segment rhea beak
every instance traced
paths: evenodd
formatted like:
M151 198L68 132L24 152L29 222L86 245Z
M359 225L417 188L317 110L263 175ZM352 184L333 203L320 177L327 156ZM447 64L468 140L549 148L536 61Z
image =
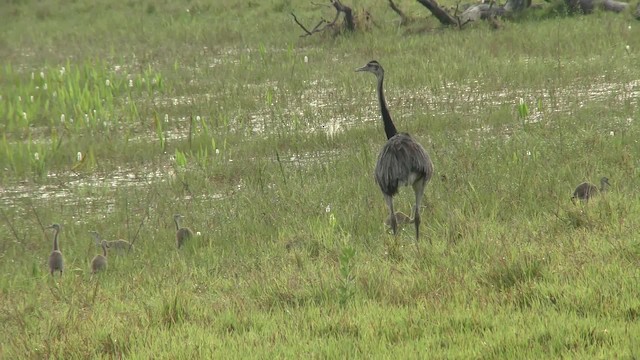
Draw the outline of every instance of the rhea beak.
M367 65L366 65L362 67L360 67L355 69L355 72L367 71Z

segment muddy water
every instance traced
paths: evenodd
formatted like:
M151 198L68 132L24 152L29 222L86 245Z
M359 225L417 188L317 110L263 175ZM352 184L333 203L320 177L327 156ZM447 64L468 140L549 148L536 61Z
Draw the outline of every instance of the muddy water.
M435 95L428 89L406 91L396 94L389 92L388 101L397 118L419 116L425 113L447 113L453 111L460 111L470 115L486 112L488 107L513 106L514 112L521 101L528 104L530 113L526 121L537 122L544 120L544 113L536 108L537 102L543 102L546 110L556 113L568 112L592 102L606 102L613 107L625 104L637 105L640 94L640 80L634 80L624 83L599 82L588 85L576 85L550 90L541 89L533 90L523 88L489 92L482 90L479 84L463 85L449 84L438 90L439 95ZM100 189L115 189L124 187L141 186L149 183L171 180L175 175L170 163L171 159L167 156L167 164L160 169L122 169L106 174L95 174L88 176L65 175L64 181L59 180L60 176L54 173L48 173L48 185L39 185L28 182L20 182L0 186L0 206L15 207L27 200L33 201L59 198L62 202L76 203L71 189L87 188ZM301 123L298 127L300 131L332 137L359 123L379 121L379 109L373 97L369 103L362 105L362 115L358 117L341 114L335 114L328 119L311 124L304 123L305 111L330 113L338 90L330 84L326 84L324 89L314 88L312 92L300 94L301 101L310 100L301 108L278 109L279 114L270 111L250 113L242 119L249 122L252 134L267 136L281 131L283 124L270 125L283 120L275 117L297 117ZM166 119L162 120L175 126L163 132L166 139L179 140L189 137L189 116ZM157 135L149 131L129 140L139 142L157 142ZM188 105L194 96L160 100L173 105ZM303 164L302 159L309 159L308 154L301 156L293 154L289 160L296 164ZM198 134L202 130L198 121L193 122L192 135ZM482 132L492 132L481 124L476 130ZM230 127L238 126L239 119L231 119ZM203 98L210 99L210 95L204 93ZM50 185L59 182L65 185ZM324 154L317 154L318 158L322 158ZM414 104L421 104L419 109ZM326 155L331 156L330 150Z

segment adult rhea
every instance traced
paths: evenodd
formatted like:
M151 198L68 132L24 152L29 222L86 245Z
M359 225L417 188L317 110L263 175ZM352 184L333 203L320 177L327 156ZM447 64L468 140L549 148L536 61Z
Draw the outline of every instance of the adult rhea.
M420 207L425 188L433 173L433 165L428 155L423 147L407 133L398 133L392 120L385 100L383 88L384 76L384 69L375 59L355 71L364 71L373 73L377 78L377 90L384 129L388 140L379 154L375 170L375 179L383 194L389 211L390 225L395 235L397 231L397 223L393 206L393 196L397 194L399 187L411 185L415 194L414 221L416 232L416 242L419 238L420 214Z

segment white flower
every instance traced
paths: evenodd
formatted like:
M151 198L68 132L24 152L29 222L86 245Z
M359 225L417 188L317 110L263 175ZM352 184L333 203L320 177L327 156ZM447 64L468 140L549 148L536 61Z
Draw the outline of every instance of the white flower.
M133 87L133 81L131 78L129 81L129 87Z
M61 114L60 118L60 122L63 123L65 122L65 115L63 114Z
M34 154L34 159L37 161L41 160L40 159L39 154L40 153L36 152Z
M625 47L627 52L631 51L630 50L630 46L629 45L625 45L627 46Z
M166 113L164 119L165 123L168 123L169 121L169 115L167 114Z
M523 98L519 98L519 105L523 105L524 103L524 99Z
M44 71L43 73L41 70L40 75L41 79L44 79L45 77Z
M196 116L196 121L200 122L201 121L201 117L200 116Z
M218 155L220 153L219 149L216 148L215 151L216 155Z
M309 60L307 56L304 56L304 63L308 63L308 59Z
M62 68L61 66L60 72L60 76L63 76L64 75L66 70L64 66Z
M82 161L83 157L83 155L79 150L77 153L77 160L78 162Z
M331 207L330 204L325 208L325 212L328 213L331 211Z
M44 83L43 88L43 90L47 90L48 88L48 87L47 83Z
M614 131L610 131L610 136L614 136Z
M201 236L201 232L199 231L197 232L196 233L197 236Z
M73 117L72 119L71 117L69 120L70 123L73 123L74 121Z
M531 152L529 151L526 152L527 156L531 156Z
M84 117L85 121L88 121L89 119L88 113L87 115L85 112Z
M32 94L30 97L30 100L33 104L34 100L34 96Z
M108 78L105 82L105 85L108 87L110 87L110 81Z
M24 112L22 114L23 119L26 120L27 120L27 114L28 113Z

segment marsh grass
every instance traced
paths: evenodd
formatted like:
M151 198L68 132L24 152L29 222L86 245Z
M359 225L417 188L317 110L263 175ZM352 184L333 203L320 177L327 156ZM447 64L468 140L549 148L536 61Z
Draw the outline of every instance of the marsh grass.
M319 10L299 1L235 2L38 2L23 0L0 5L5 21L0 49L5 61L0 71L2 218L0 229L0 358L181 357L311 357L628 358L638 357L640 298L638 283L639 246L638 159L639 26L627 14L566 17L546 14L507 23L499 32L479 24L463 31L439 30L433 19L425 20L428 31L413 34L400 28L386 4L364 1L352 5L369 10L376 24L370 32L300 39L288 11L307 21L318 18ZM353 69L374 58L385 65L387 99L398 129L412 133L433 157L436 174L427 188L422 211L424 240L414 244L412 226L391 237L384 225L387 209L371 174L384 137L372 79L355 76ZM96 249L87 232L93 228L110 240L121 238L134 242L136 252L110 255L108 271L92 279L87 266ZM63 223L60 241L66 268L62 278L51 279L44 266L52 239L41 228L52 222ZM570 194L580 181L597 181L602 175L611 178L611 190L586 204L571 204ZM183 213L197 236L179 252L175 250L172 214ZM409 212L412 191L402 191L395 202L400 211ZM407 3L405 11L424 14L419 5Z

